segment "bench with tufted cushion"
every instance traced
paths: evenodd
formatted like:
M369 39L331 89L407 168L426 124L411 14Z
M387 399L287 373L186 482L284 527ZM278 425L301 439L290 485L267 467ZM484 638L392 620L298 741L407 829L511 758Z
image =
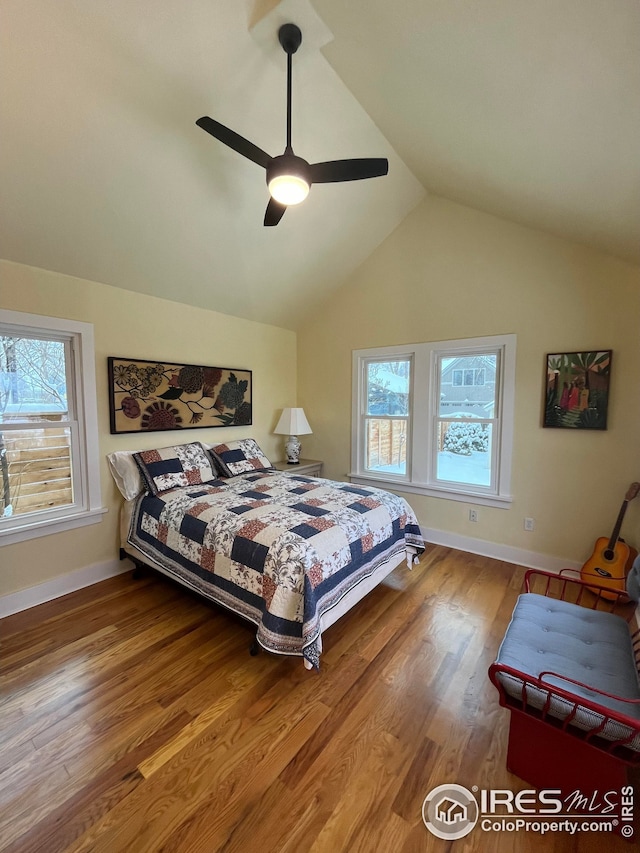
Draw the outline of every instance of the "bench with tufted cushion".
M617 602L605 602L576 579L561 578L541 572L528 572L525 589L531 590L533 577L547 578L543 594L527 591L518 598L512 617L489 674L500 695L500 704L512 711L507 768L538 787L601 787L605 782L625 785L627 764L640 764L640 684L636 656L638 634L631 635L628 619L633 612L622 594ZM622 610L626 617L608 611Z

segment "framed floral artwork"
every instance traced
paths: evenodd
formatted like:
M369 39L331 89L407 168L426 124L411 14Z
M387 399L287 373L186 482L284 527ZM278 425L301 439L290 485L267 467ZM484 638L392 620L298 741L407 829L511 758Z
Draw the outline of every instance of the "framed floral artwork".
M251 425L252 421L252 372L247 370L109 357L108 362L110 419L110 432L114 434L134 432Z
M606 430L609 396L612 350L556 353L548 354L546 358L546 388L543 427L551 427L587 430Z

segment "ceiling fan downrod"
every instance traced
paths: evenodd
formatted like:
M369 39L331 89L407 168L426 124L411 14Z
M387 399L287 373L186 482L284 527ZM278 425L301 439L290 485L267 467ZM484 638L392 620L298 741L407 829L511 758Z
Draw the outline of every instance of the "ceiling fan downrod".
M281 26L278 32L278 39L287 56L287 96L286 113L287 117L286 134L286 153L292 153L291 148L292 126L291 118L292 110L292 55L296 53L302 42L302 33L298 26L292 23L288 23Z

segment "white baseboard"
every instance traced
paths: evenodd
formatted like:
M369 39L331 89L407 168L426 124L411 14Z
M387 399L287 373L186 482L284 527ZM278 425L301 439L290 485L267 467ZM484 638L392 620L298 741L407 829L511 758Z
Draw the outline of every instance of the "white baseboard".
M106 579L131 570L133 564L128 560L122 560L114 559L90 565L35 586L2 596L0 596L0 619L54 599Z
M528 550L430 528L421 524L421 529L424 539L430 543L449 547L515 564L521 566L557 573L562 569L571 569L579 571L583 564L578 562Z
M35 586L0 597L0 619L10 615L54 599L103 580L131 570L132 564L129 560L114 559L91 565ZM529 568L535 568L553 572L557 572L566 568L577 570L581 569L581 564L549 555L430 528L421 525L422 534L427 542L500 560Z

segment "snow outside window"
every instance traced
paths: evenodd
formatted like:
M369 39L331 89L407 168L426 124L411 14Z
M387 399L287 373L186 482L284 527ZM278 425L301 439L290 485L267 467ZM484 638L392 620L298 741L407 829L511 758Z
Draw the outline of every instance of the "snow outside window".
M515 335L418 344L407 347L389 347L355 351L353 357L352 481L395 484L406 491L489 504L507 504L511 499L510 491L516 344Z

